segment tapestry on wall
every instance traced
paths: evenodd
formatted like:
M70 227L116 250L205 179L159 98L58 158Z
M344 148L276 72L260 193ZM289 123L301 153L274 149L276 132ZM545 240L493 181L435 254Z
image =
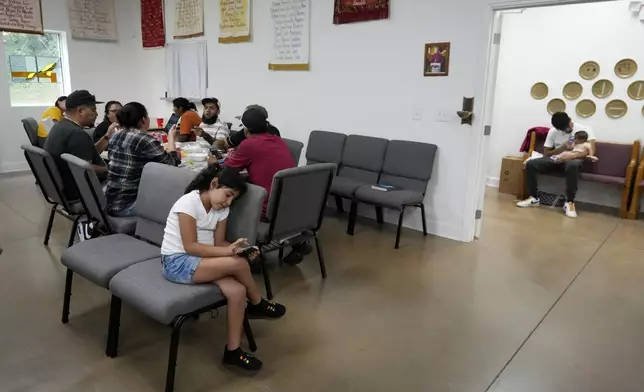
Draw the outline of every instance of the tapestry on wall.
M23 33L29 33L44 34L43 25L41 5L40 0L18 0L16 1L2 2L2 12L0 12L0 31L16 32Z
M153 48L164 47L166 42L163 7L163 0L141 0L141 19L142 43L144 48Z
M384 19L389 19L389 0L335 0L334 11L334 15L333 24L341 24L366 21Z
M68 0L68 13L72 39L80 39L106 41L117 41L118 39L114 0Z
M310 27L310 0L272 0L271 5L271 16L273 23L273 48L271 58L269 65L269 69L275 71L309 71Z
M250 41L250 13L251 11L250 0L219 0L220 12L219 37L218 43L233 43L246 42Z
M174 39L181 39L204 36L204 19L203 0L179 0L176 4L175 14Z

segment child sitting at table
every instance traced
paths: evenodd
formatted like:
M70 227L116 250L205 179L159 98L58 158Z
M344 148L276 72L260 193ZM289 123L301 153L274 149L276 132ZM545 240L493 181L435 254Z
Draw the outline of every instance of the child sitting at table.
M245 192L247 187L246 180L233 170L221 168L217 165L210 165L199 173L186 189L185 194L173 206L167 219L161 251L162 257L162 269L164 277L172 282L186 284L217 284L227 300L227 343L224 350L223 363L250 371L255 371L261 368L263 362L241 349L240 344L245 313L252 318L260 318L273 319L282 317L286 311L285 307L262 298L252 276L248 262L239 256L247 246L247 239L239 239L232 244L226 241L227 220L231 203Z

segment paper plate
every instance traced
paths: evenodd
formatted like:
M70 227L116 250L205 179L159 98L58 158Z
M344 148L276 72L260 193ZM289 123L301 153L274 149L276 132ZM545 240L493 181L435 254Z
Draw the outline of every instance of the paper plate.
M615 66L615 73L618 77L623 78L627 78L631 77L636 73L638 69L638 65L634 60L630 59L623 59L618 62Z
M609 80L605 79L601 79L594 83L592 87L592 91L595 96L599 98L605 98L611 95L614 89L613 83Z
M582 95L583 91L583 87L582 86L579 82L573 81L566 84L563 89L563 96L566 98L570 100L574 100L578 98Z
M628 88L628 93L629 97L635 100L640 100L644 99L644 80L638 80L640 81L633 82Z
M598 63L594 61L587 61L581 65L579 70L579 74L583 79L587 80L591 80L595 78L599 75L600 71L600 67Z
M576 106L576 113L581 117L586 118L591 116L595 114L596 110L596 106L594 102L592 100L588 99L584 99L579 102Z
M564 112L566 109L566 103L561 99L557 98L552 100L547 104L547 109L548 113L552 115L553 114L557 112Z
M606 104L606 108L605 110L608 117L615 118L620 118L624 116L628 111L628 107L626 103L622 100L617 99L611 101Z
M549 88L546 84L542 82L538 82L533 85L531 89L531 96L535 99L539 100L543 99L547 96L549 92Z

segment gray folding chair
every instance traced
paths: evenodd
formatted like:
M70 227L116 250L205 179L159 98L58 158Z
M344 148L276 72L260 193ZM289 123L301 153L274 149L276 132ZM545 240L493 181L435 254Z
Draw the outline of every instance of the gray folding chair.
M109 216L106 212L106 199L99 180L92 165L85 161L79 158L69 154L62 154L61 158L65 160L68 164L75 183L77 187L81 202L85 210L88 217L98 223L93 226L104 234L112 234L117 233L128 234L133 233L136 227L137 217L115 217Z
M301 156L301 154L303 147L303 143L298 141L285 138L281 138L288 146L293 157L295 161L296 166L299 165L299 161Z
M388 143L382 170L377 183L385 185L395 186L395 190L384 191L371 188L376 183L360 186L355 192L352 202L347 233L353 236L358 207L358 203L366 203L376 207L376 214L378 223L383 224L383 215L382 208L396 209L400 211L395 246L398 250L404 214L406 207L417 207L421 209L422 218L423 234L427 235L425 211L423 203L428 183L431 177L437 150L437 145L410 141L393 140Z
M27 135L32 146L41 147L42 149L42 143L39 143L39 139L37 135L38 129L38 123L33 117L29 117L21 120L25 131Z
M26 144L21 146L24 151L25 157L46 201L52 206L44 240L44 244L48 245L55 214L58 214L73 222L68 243L68 247L73 244L78 224L78 222L85 212L82 205L79 201L70 201L65 197L62 180L57 167L51 155L44 150L38 147Z
M303 166L280 171L275 174L266 212L269 223L261 223L257 240L262 254L261 263L267 295L270 300L273 296L272 289L268 271L266 267L265 254L276 250L280 250L280 260L283 249L287 246L298 243L311 238L315 239L319 264L323 278L327 277L325 265L318 235L318 231L322 224L329 190L337 169L335 164L326 163Z
M319 163L333 163L340 167L342 156L347 135L340 133L315 130L310 133L306 154L307 165Z

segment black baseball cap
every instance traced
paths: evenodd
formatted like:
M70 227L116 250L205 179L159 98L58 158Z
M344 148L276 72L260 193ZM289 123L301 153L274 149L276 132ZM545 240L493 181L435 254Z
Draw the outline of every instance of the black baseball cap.
M219 106L219 101L217 98L211 97L209 98L204 98L201 102L204 107L207 104L213 104L217 105L218 108Z
M255 108L251 108L246 110L241 117L241 121L244 126L248 129L251 134L266 132L268 128L267 118L265 114L262 110Z
M96 100L95 96L91 94L86 90L76 90L69 95L66 100L66 108L71 109L86 105L105 103Z

